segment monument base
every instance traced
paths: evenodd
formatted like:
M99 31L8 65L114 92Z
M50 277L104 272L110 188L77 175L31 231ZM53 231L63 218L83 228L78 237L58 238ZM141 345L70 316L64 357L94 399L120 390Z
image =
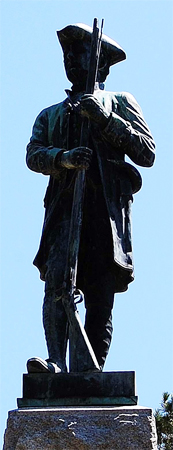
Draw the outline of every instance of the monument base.
M157 443L155 421L151 409L137 406L131 407L88 407L30 408L14 410L9 412L9 415L3 450L75 450L157 450Z
M91 373L75 373L49 374L41 373L23 374L23 398L18 398L18 407L38 407L61 406L94 406L98 405L102 406L107 405L136 405L138 399L135 390L135 371L128 371L124 372L113 372Z

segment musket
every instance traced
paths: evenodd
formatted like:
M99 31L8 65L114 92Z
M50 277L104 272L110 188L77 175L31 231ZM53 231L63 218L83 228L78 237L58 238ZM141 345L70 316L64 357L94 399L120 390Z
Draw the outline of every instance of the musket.
M76 287L78 256L82 223L83 205L85 186L85 169L77 171L74 188L72 209L70 227L66 265L64 279L62 301L64 307L68 318L69 326L69 368L70 372L99 371L100 368L93 350L79 316L75 302L75 296L78 291ZM93 24L93 29L91 43L91 47L88 74L86 86L86 94L93 94L98 70L103 23L102 19L101 32L99 33L98 21L95 17ZM80 146L88 147L89 131L89 120L84 117L81 130Z

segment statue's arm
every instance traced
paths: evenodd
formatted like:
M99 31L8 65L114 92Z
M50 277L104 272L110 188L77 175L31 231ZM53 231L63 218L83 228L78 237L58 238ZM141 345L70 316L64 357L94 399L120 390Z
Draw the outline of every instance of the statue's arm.
M51 175L57 178L64 169L88 169L91 161L92 155L92 150L86 147L77 147L72 149L68 151L65 149L54 147L49 145L48 138L48 121L46 109L39 114L34 124L31 138L29 143L27 146L26 162L28 167L33 171L41 173L45 175Z
M58 170L63 170L58 163L64 150L59 148L54 147L49 145L48 138L48 120L46 111L44 110L37 117L33 127L32 134L29 144L27 145L26 162L28 167L33 171L41 173L45 175L50 175L55 176L58 174Z
M140 108L133 96L129 94L124 94L118 97L118 113L112 112L107 124L102 133L107 140L125 153L131 158L133 162L141 166L148 167L152 166L154 162L155 156L155 144L152 136L147 124L144 119Z

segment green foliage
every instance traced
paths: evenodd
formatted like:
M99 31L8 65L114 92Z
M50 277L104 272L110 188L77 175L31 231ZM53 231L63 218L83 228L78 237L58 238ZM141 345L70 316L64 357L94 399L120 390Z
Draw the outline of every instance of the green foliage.
M164 392L161 404L161 408L160 408L156 410L154 415L156 420L156 424L158 440L158 450L173 450L173 396L167 393L169 392Z

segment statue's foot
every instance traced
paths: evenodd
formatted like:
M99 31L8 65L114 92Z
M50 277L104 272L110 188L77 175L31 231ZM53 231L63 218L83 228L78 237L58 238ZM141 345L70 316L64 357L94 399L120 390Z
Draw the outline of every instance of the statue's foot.
M28 373L60 373L61 371L61 369L55 363L48 361L41 359L43 358L37 357L33 357L27 361L27 367Z

